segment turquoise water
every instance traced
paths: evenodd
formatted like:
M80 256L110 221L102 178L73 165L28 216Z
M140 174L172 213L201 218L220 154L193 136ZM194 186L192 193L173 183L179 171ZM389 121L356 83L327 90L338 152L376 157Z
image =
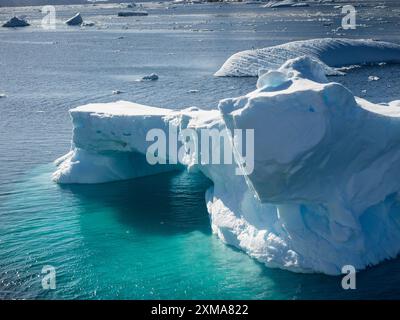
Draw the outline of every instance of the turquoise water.
M100 27L92 29L67 29L61 22L56 32L40 30L40 12L31 8L13 9L13 13L26 14L34 26L21 30L0 30L0 91L8 96L0 99L0 298L130 299L245 299L400 298L400 259L388 261L357 275L357 291L341 290L341 278L314 274L305 275L267 268L236 249L225 245L211 232L203 194L211 182L200 175L177 172L108 184L59 186L51 181L52 161L69 151L72 125L68 113L68 109L90 102L107 102L121 99L168 108L198 107L215 108L219 99L245 94L255 87L256 79L214 78L213 74L231 53L254 47L261 47L298 39L333 36L331 29L336 28L341 20L339 13L332 15L332 4L317 8L261 12L257 5L207 5L178 7L172 10L150 9L150 16L131 20L124 19L115 21L113 17L119 9L102 9L89 6L79 9L88 20L94 20ZM359 94L366 88L368 98L376 102L399 99L398 69L361 69L337 79ZM377 24L346 32L348 37L372 37L399 42L398 15L383 18L391 23L380 23L372 10L360 11L359 24ZM41 269L46 265L56 267L57 290L43 290ZM370 74L391 80L392 86L383 87L367 81ZM137 78L155 71L161 78L154 82L136 82ZM66 7L57 11L58 17L67 18L77 10ZM332 20L332 28L322 27L321 17ZM0 19L5 20L11 13L1 7ZM125 91L119 96L111 95L114 89ZM199 90L197 94L189 93L191 89Z
M0 206L0 245L0 298L122 299L255 299L392 298L398 297L400 261L396 260L358 274L357 290L347 291L340 289L341 278L314 274L305 275L267 268L236 249L225 245L215 236L211 234L203 193L210 183L204 176L182 172L176 172L109 184L59 186L49 181L53 165L38 166L10 192ZM42 276L41 271L46 264L56 268L56 290L44 290L41 285Z

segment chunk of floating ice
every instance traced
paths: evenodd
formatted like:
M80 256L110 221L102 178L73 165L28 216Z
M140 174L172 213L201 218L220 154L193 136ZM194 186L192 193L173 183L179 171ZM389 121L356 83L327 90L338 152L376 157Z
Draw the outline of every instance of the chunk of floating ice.
M117 90L113 90L112 93L113 94L115 95L123 93L123 91Z
M83 22L83 20L80 13L79 12L72 17L66 21L65 20L65 24L72 26L74 26L81 25Z
M5 93L0 93L0 98L4 98L7 97Z
M31 25L25 20L26 19L16 17L12 17L11 19L2 25L2 27L9 27L7 28L16 27L23 27Z
M369 76L368 79L368 81L377 81L381 79L377 76Z
M148 12L144 11L121 11L123 12L118 12L118 16L121 17L138 16L147 16L148 14Z
M150 73L152 74L144 76L143 75L142 80L148 80L152 81L157 80L159 79L158 75L154 73Z
M400 45L384 42L369 40L338 39L332 38L325 38L291 42L276 46L259 49L249 50L238 52L231 56L215 74L215 76L258 76L258 69L274 70L278 68L287 60L306 55L316 60L320 61L332 69L326 69L326 74L330 76L329 72L335 70L331 67L340 67L350 65L369 63L389 62L400 63Z
M95 26L95 22L89 21L85 21L81 23L81 26L84 27L90 27Z
M197 93L200 91L196 89L192 89L187 91L189 92L187 93Z
M243 166L236 154L233 162L216 165L193 161L197 148L189 147L189 167L201 171L214 182L206 194L206 201L213 232L225 242L238 248L270 267L276 267L298 272L322 272L328 274L340 274L344 265L351 264L358 270L396 256L400 251L400 142L400 108L396 102L385 105L375 104L355 96L341 84L327 82L320 61L308 57L297 57L276 69L260 74L259 84L264 86L240 97L224 99L219 104L219 110L203 110L195 108L176 110L158 108L125 102L91 104L72 109L73 133L72 150L55 162L58 167L52 178L59 183L97 183L138 177L178 169L172 164L150 166L145 156L154 142L146 138L151 128L168 134L171 125L179 133L192 129L199 135L202 129L214 129L226 132L253 130L254 138L253 143L246 141L246 158L253 150L254 170L246 176L238 175L236 169ZM210 148L223 156L226 146L222 143ZM263 90L269 86L275 90Z

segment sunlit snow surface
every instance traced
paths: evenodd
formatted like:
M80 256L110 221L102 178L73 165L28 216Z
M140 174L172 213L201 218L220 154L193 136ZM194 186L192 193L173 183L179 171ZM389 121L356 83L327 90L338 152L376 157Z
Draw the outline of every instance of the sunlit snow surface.
M110 298L324 298L384 298L399 296L398 259L358 274L357 291L343 291L340 286L340 279L317 275L299 275L265 268L242 253L225 246L210 233L207 213L204 203L204 191L210 185L200 177L167 177L157 184L165 184L165 189L160 188L160 199L146 196L156 181L146 177L138 182L123 182L106 185L60 188L49 182L53 167L37 166L49 163L70 148L71 126L67 110L86 103L116 101L113 90L124 91L118 98L140 103L170 108L193 106L212 109L221 98L243 95L255 87L256 78L235 79L215 78L211 76L231 54L242 50L279 44L289 41L320 37L344 36L358 38L373 38L399 43L399 8L394 2L387 2L391 9L374 9L378 2L369 2L359 9L358 21L360 25L356 30L332 32L340 25L340 11L331 4L307 8L285 9L274 11L254 5L199 5L164 8L146 8L149 17L115 19L118 7L59 8L57 12L60 22L56 31L45 31L39 28L41 15L37 8L12 9L0 8L0 20L5 21L13 14L25 14L33 26L20 30L0 30L0 63L2 70L0 92L7 95L0 100L1 113L0 120L0 269L1 295L9 297ZM356 93L374 102L386 102L399 99L399 67L386 65L350 69L345 77L334 77ZM40 283L40 270L44 264L54 264L60 274L58 290L51 292L42 291ZM95 21L96 27L72 28L61 23L79 10L85 20ZM155 82L135 81L154 72L161 78ZM193 182L185 179L199 179L198 193L193 194ZM380 81L367 81L370 75L379 77ZM188 187L184 198L180 188ZM141 192L131 196L134 188ZM140 223L154 218L151 223ZM188 203L195 205L187 210Z

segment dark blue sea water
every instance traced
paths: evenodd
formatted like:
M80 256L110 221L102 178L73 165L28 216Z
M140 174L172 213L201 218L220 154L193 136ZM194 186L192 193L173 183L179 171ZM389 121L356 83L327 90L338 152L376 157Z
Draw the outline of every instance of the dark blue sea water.
M41 13L35 8L0 8L0 20L5 20L14 13L27 15L34 26L20 30L0 30L0 92L7 96L0 99L0 298L51 298L188 299L205 298L245 299L400 298L400 259L393 260L359 273L357 277L357 290L346 291L341 288L341 278L314 274L299 274L267 268L241 252L225 245L211 232L203 194L211 182L201 175L178 172L107 184L58 186L51 181L52 161L69 151L72 127L67 109L91 102L104 102L122 99L161 107L178 108L193 106L210 109L215 108L219 99L246 93L255 87L256 78L216 78L211 76L232 53L253 47L261 47L293 40L329 36L343 36L331 31L340 25L341 13L330 5L269 11L256 5L230 5L156 6L147 8L149 17L116 19L117 7L57 7L57 17L61 20L55 31L47 31L40 28ZM377 102L399 99L399 66L354 69L347 76L334 79L346 84L356 93ZM398 30L400 7L392 4L391 10L360 8L360 27L355 30L341 31L345 37L370 37L400 42ZM96 28L68 28L60 22L80 10L85 19L96 22ZM57 273L57 290L43 290L41 269L46 265L54 266ZM139 77L154 72L161 78L155 82L138 82ZM368 75L378 75L382 80L373 83L368 82ZM117 96L111 93L117 89L125 92ZM333 22L329 28L323 25L327 21Z

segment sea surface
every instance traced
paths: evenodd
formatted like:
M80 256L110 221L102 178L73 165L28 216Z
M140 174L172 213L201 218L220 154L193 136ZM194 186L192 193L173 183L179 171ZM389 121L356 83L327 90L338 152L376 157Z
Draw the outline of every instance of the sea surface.
M208 109L216 108L220 99L244 94L254 89L256 78L217 78L212 75L232 53L242 50L273 45L295 40L324 37L372 38L400 43L400 2L385 0L385 7L377 1L364 1L357 9L357 28L353 30L340 30L342 11L332 3L313 5L308 8L284 8L273 11L258 4L205 4L179 5L168 3L144 3L143 8L150 16L118 18L117 11L125 10L119 5L56 6L56 30L42 29L40 7L0 8L0 21L5 21L13 15L25 15L33 26L17 29L0 28L0 94L6 95L0 99L0 298L34 299L262 299L364 299L400 298L400 259L391 260L357 274L357 290L342 290L341 278L315 274L300 274L268 268L241 252L222 243L211 231L203 193L212 183L201 175L178 172L113 183L93 185L57 185L51 181L54 160L69 151L72 125L67 110L86 103L125 100L150 105L177 109L192 106ZM350 69L346 76L331 78L348 86L355 94L376 102L386 102L400 99L400 66L383 65ZM49 265L56 269L56 290L45 290L42 286L42 268ZM68 27L62 22L79 11L85 21L95 22L93 27ZM141 82L140 77L154 72L159 75L159 81ZM379 81L367 81L370 75L379 77ZM112 90L121 90L123 94L113 95Z

